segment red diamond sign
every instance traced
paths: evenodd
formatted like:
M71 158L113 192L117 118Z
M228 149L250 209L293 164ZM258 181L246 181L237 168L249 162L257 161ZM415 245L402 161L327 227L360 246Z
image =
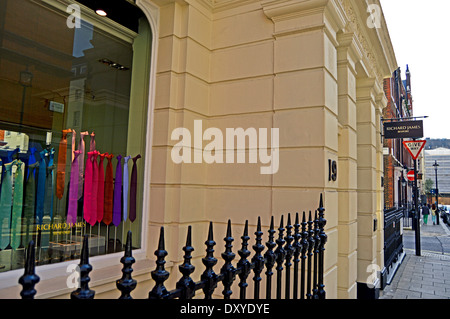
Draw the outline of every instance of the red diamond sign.
M403 141L403 144L405 147L409 152L414 160L416 160L424 147L426 142L426 140L415 140L411 141Z

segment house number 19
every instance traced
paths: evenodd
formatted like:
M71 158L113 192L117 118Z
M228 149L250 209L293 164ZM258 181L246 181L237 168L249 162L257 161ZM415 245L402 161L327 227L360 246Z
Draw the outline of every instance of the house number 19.
M329 181L336 181L337 179L337 162L333 160L329 159L328 161L329 167Z

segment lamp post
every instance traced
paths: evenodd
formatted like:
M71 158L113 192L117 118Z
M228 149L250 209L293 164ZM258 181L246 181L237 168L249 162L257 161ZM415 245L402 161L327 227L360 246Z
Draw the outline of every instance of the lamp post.
M26 96L26 90L27 88L32 86L33 73L29 72L27 67L26 71L21 71L20 74L19 84L23 87L22 96L22 101L20 117L20 124L19 128L20 132L18 133L21 133L23 122L24 109Z
M414 166L413 168L414 172L414 179L412 187L413 195L412 193L413 199L413 205L412 224L412 228L415 232L415 246L416 256L421 256L421 251L420 228L420 211L418 203L418 198L417 175L417 163L416 159L413 160ZM402 167L408 171L409 168L405 165L406 166ZM405 179L405 183L406 185L406 181Z
M415 159L413 160L414 166L414 172L413 193L414 200L415 220L415 240L416 252L416 256L421 256L421 252L420 233L420 213L418 203L418 197L417 176L417 160Z
M437 160L435 160L435 164L434 162L433 166L435 169L435 175L436 193L436 224L439 225L439 216L438 211L439 213L438 206L438 201L439 195L438 184L437 171L439 164L438 165Z
M404 203L404 206L408 205L407 204L407 192L405 188L407 184L407 182L402 174L401 182L402 188L403 186L403 190L405 194L405 195L403 199Z
M400 181L402 188L400 192L401 193L402 201L402 207L404 208L405 216L410 217L410 214L408 210L407 197L407 190L406 188L407 182L402 174ZM414 223L413 225L413 231L414 229Z

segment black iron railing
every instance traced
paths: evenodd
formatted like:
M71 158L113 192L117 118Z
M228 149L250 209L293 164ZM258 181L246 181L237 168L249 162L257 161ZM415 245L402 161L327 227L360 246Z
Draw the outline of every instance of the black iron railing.
M213 268L219 262L214 256L214 248L213 223L210 221L206 244L206 256L201 259L205 269L196 283L191 277L196 268L191 264L193 250L191 225L188 227L186 243L183 248L184 254L182 264L178 266L181 276L173 290L169 290L164 286L170 275L165 268L165 259L168 253L165 249L164 227L161 227L158 247L155 252L156 260L156 269L151 272L151 276L155 283L148 295L149 299L192 299L200 290L206 299L211 299L219 283L223 285L222 295L224 299L230 299L233 293L232 285L238 280L239 299L247 299L247 294L249 277L253 272L253 299L272 299L272 281L276 276L276 298L281 300L284 284L284 299L321 299L325 299L326 295L324 281L324 253L327 236L324 230L325 224L323 201L321 194L319 206L313 217L310 210L308 220L304 211L301 223L297 212L293 225L291 221L291 215L288 213L286 227L282 215L279 228L275 229L273 215L271 219L264 255L263 235L260 216L258 217L255 243L252 247L254 254L250 260L248 220L245 224L238 253L239 257L235 267L233 263L237 255L233 252L233 241L230 219L228 222L225 240L225 250L221 255L224 262L219 273L215 273ZM132 277L132 266L135 260L132 256L131 238L132 234L128 232L124 256L120 260L123 265L122 278L116 281L117 288L121 293L120 299L131 299L131 292L137 287L137 282ZM71 299L93 299L96 293L89 288L89 277L92 267L89 263L88 235L85 235L79 264L80 278L79 287L71 293ZM18 282L24 287L21 293L22 298L33 299L36 293L35 286L39 281L39 277L35 274L34 244L32 240L27 249L25 272ZM266 291L263 297L261 290L261 282L266 279Z
M393 208L384 211L384 265L388 270L391 265L396 262L399 256L403 250L403 241L401 225L401 221L404 216L404 208Z

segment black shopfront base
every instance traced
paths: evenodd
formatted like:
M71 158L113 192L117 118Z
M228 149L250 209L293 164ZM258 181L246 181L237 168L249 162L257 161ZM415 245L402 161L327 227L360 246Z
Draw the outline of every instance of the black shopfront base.
M379 285L375 285L375 287L370 287L365 283L357 282L357 299L360 300L370 300L379 299L380 293Z

